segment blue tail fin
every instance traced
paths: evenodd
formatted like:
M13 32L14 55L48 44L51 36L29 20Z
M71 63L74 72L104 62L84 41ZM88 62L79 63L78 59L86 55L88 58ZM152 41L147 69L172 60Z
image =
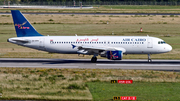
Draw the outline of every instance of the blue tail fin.
M34 28L22 14L19 10L11 10L12 15L14 23L14 24L16 31L17 37L22 37L37 36L44 36L40 34L34 29Z

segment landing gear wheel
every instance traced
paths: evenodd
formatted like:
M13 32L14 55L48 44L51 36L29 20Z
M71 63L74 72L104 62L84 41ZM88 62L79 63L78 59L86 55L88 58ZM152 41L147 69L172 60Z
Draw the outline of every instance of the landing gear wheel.
M91 60L92 63L96 63L97 59L97 57L92 57Z
M148 59L149 64L151 62L153 61L150 59Z

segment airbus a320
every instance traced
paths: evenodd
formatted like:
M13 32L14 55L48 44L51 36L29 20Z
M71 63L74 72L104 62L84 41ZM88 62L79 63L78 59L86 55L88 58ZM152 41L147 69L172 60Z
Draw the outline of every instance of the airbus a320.
M144 36L44 36L38 33L25 17L22 14L19 10L13 10L11 11L17 36L17 37L13 38L9 38L8 41L9 42L19 45L35 49L49 52L53 53L70 54L78 54L89 55L93 55L91 62L95 62L97 61L97 57L98 55L102 57L104 57L111 60L121 60L123 56L123 54L148 54L148 62L151 62L150 54L155 54L164 53L168 52L172 50L172 48L169 44L165 43L162 39L154 37Z

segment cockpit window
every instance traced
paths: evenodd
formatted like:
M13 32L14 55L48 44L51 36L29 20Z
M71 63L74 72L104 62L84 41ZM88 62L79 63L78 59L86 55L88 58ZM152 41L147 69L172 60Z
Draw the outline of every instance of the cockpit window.
M158 41L158 44L166 44L166 42L162 41Z

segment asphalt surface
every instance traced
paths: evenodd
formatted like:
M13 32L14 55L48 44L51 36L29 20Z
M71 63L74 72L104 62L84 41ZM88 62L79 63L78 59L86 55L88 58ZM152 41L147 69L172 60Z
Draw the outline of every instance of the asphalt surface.
M44 6L40 5L36 6L29 6L31 5L27 6L28 5L24 6L14 6L12 5L8 6L0 5L0 8L38 8L36 9L40 8L43 9L41 8L46 9L81 9L81 7L79 6ZM82 9L90 9L94 7L91 6L82 6Z
M99 60L95 63L91 63L90 60L91 59L36 59L18 58L0 58L0 67L19 67L24 68L28 67L33 68L77 68L96 69L127 69L146 70L154 70L171 71L180 72L180 60L152 60L151 64L146 61L148 60L136 59L126 59L119 61L115 61L104 59L97 59Z

